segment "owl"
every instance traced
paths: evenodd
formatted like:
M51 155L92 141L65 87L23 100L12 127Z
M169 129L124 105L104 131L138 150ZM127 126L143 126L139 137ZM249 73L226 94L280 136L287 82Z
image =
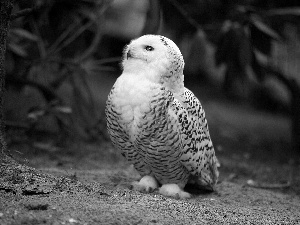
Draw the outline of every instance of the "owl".
M160 194L181 199L190 198L191 194L184 190L186 183L192 183L199 187L214 190L219 176L218 163L210 136L207 122L203 108L196 96L184 86L184 59L178 47L172 40L160 35L145 35L131 41L124 49L122 63L122 73L116 81L111 90L106 103L106 111L107 129L113 144L141 175L141 179L132 183L133 189L143 192L151 192L157 189Z

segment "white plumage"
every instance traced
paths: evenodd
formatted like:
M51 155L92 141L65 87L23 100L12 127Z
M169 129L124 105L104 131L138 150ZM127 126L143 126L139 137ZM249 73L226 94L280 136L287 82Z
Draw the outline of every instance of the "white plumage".
M199 186L214 190L218 177L217 161L209 133L204 111L199 101L190 90L184 87L184 77L183 73L184 61L180 51L174 42L165 37L157 35L145 35L132 41L124 49L122 66L123 72L114 85L108 97L106 109L107 126L112 142L143 177L139 182L133 182L133 188L140 191L149 192L161 186L159 192L164 195L182 198L189 198L190 194L182 190L188 182L195 183Z

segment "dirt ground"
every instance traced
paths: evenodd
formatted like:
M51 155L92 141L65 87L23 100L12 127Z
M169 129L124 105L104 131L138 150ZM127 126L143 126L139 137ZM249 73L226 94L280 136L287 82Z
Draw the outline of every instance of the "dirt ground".
M298 173L292 187L281 189L270 189L254 188L246 184L252 181L268 184L279 183L283 184L287 181L289 172L288 155L290 147L290 125L287 117L254 110L246 106L204 100L203 103L209 123L211 134L221 166L220 171L220 180L217 186L217 191L212 193L197 191L191 188L187 188L194 196L189 200L180 200L163 197L156 192L149 194L145 194L130 190L130 183L140 177L134 170L107 141L95 143L74 143L65 148L58 148L46 143L17 144L10 146L10 151L19 162L37 169L33 171L26 167L20 167L17 171L11 171L4 162L0 164L0 225L13 224L187 224L300 224L300 178Z

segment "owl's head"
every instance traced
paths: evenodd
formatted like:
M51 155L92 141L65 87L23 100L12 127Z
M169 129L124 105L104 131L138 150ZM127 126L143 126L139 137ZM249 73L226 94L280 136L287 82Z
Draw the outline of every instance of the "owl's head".
M135 72L140 72L149 74L161 80L167 79L169 78L179 76L177 75L183 76L184 61L181 53L179 49L175 43L171 40L163 36L159 35L145 35L133 40L124 48L122 64L124 71Z

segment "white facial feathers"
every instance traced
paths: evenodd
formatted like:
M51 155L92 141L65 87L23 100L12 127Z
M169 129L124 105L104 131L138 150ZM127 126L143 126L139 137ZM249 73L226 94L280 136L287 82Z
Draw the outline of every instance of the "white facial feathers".
M184 60L182 55L179 49L175 43L171 40L163 36L159 35L145 35L133 40L124 48L122 65L123 67L123 73L138 74L139 78L141 76L153 82L160 83L168 89L176 92L180 91L184 87L183 83L183 79Z
M162 73L161 69L165 70L163 74L168 73L171 75L175 73L182 73L184 66L184 61L181 53L179 49L175 43L171 40L165 37L158 35L145 35L133 40L124 48L123 54L123 58L122 65L125 70L128 64L130 67L130 61L135 61L135 63L144 65L144 67L153 67L157 68ZM142 62L138 63L139 59Z

